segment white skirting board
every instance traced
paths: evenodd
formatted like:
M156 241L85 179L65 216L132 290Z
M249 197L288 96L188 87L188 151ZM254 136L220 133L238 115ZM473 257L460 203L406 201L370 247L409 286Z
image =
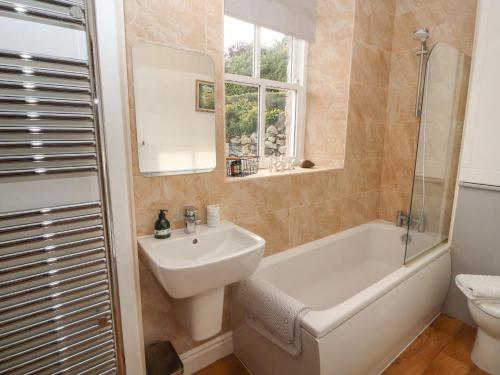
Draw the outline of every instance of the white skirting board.
M203 368L220 359L233 353L233 335L231 331L217 337L180 355L180 358L184 365L184 374L189 375Z

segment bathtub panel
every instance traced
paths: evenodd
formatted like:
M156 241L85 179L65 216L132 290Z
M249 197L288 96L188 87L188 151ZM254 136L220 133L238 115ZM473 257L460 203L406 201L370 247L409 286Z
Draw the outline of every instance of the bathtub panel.
M345 322L319 341L321 368L321 374L331 374L360 375L377 374L390 364L405 347L439 314L449 286L451 267L450 254L448 252L439 258Z
M317 340L307 332L302 329L302 352L296 357L289 354L268 340L244 323L244 318L242 310L237 302L233 302L232 316L233 334L234 352L241 362L245 364L255 375L272 375L283 374L292 375L296 374L313 375L320 375L320 369L319 348Z

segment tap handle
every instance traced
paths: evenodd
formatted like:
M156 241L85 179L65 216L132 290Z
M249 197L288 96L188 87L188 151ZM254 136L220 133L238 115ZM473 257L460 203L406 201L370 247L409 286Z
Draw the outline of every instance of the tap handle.
M191 206L185 206L184 211L185 209L185 216L190 216L188 217L194 216L192 217L196 216L198 210L195 207Z
M405 222L406 216L402 210L398 210L397 212L396 221L396 226L401 227L402 227Z

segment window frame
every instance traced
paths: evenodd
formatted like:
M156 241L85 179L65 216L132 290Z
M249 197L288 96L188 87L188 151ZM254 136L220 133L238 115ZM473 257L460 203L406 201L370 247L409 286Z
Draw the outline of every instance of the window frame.
M225 73L225 60L224 63L224 84L229 83L240 84L258 88L258 145L257 149L260 159L259 168L267 168L269 164L269 157L264 154L265 150L264 144L265 140L265 127L266 89L281 89L294 91L295 95L294 107L292 124L295 124L294 129L287 136L287 156L294 157L298 159L303 158L304 150L304 143L306 112L307 70L307 50L308 46L307 42L288 35L286 37L291 39L291 57L289 66L291 83L271 80L260 77L261 71L261 32L262 26L251 24L254 28L253 59L253 76L248 76L229 73ZM227 129L224 125L224 133Z

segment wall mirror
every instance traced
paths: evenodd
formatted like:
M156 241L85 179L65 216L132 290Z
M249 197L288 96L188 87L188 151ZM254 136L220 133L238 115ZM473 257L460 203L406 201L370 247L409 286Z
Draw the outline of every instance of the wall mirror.
M148 176L208 172L216 167L215 106L214 64L210 56L200 53L148 43L141 42L134 46L132 52L139 169L142 174Z

